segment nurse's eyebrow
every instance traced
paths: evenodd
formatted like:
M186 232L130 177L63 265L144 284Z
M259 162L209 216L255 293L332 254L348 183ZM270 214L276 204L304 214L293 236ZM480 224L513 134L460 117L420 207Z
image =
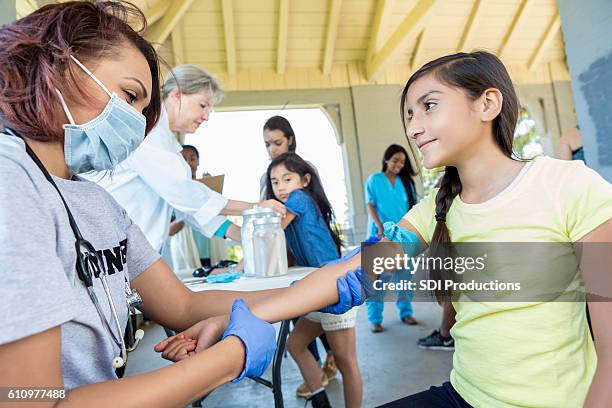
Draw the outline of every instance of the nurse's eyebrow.
M135 81L141 86L144 97L145 98L147 98L148 94L146 90L146 89L141 81L134 77L125 77L126 79L130 79Z

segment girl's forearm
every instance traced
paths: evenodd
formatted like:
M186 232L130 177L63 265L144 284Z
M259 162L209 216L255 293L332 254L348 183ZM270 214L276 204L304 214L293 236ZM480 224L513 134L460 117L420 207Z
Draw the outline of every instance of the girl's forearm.
M79 387L70 391L67 398L56 404L61 407L104 407L108 406L133 407L151 406L162 407L183 407L205 395L219 386L239 376L244 366L245 353L243 344L239 338L230 336L208 349L196 354L191 357L167 367L141 375Z
M178 328L178 332L188 328L202 320L212 317L222 315L230 315L234 299L243 298L249 307L263 299L270 297L284 289L269 289L271 290L251 291L236 291L214 290L195 292L192 293L189 308L188 306L189 314L182 327Z
M313 311L316 311L323 307L337 303L339 299L337 285L337 279L341 276L345 276L348 270L353 270L361 264L361 256L359 254L345 262L333 265L325 266L313 272L288 288L275 291L273 295L264 297L249 306L252 313L262 319L272 323L297 317Z
M287 288L258 291L205 291L193 293L189 307L190 315L181 331L200 321L210 317L221 315L230 314L232 305L235 299L240 298L244 299L253 314L271 323L296 317L304 314L338 302L337 278L345 275L349 270L353 270L361 264L361 256L359 254L345 262L320 268L298 282Z

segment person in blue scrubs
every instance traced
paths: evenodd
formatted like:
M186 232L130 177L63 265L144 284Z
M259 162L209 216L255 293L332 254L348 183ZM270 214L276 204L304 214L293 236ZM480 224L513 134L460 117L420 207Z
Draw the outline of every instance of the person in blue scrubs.
M417 174L412 167L405 149L401 146L392 143L384 152L382 163L382 171L371 174L365 185L366 201L369 216L368 223L368 237L382 237L384 229L383 224L390 221L397 223L417 201L417 196L413 176ZM385 292L378 292L367 301L368 313L368 319L372 325L371 329L375 334L384 330L382 326L384 305L383 297ZM404 324L414 325L418 323L413 316L413 310L411 302L411 293L407 291L398 291L396 304L399 310L400 318ZM392 279L410 278L404 274L394 273Z

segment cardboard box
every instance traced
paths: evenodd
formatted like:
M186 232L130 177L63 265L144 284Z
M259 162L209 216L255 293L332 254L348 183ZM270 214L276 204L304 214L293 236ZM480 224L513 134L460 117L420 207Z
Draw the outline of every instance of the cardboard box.
M207 186L212 190L222 194L223 190L224 179L224 175L222 174L223 175L211 176L205 176L197 180L203 183Z

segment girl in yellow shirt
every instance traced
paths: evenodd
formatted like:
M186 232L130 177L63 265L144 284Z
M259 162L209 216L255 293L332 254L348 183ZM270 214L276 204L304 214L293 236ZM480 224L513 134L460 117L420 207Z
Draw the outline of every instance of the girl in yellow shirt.
M446 56L428 63L412 75L404 88L401 109L407 135L420 148L426 168L446 167L438 189L408 212L400 224L417 235L422 244L431 246L452 242L513 242L584 243L584 256L578 258L587 293L597 292L611 299L610 283L601 278L601 268L612 261L602 250L587 260L586 249L590 243L612 242L612 186L581 162L569 162L543 157L527 162L513 159L512 145L519 107L518 99L507 71L498 58L486 51ZM595 344L591 338L586 319L584 300L569 302L488 302L468 301L460 295L453 297L457 321L451 332L456 346L450 382L388 404L389 407L551 407L609 407L612 393L612 302L594 301L588 294ZM600 269L585 266L586 261L599 261ZM573 250L563 256L577 257ZM559 259L549 254L551 264ZM444 293L436 292L439 301Z

